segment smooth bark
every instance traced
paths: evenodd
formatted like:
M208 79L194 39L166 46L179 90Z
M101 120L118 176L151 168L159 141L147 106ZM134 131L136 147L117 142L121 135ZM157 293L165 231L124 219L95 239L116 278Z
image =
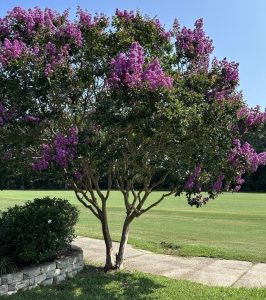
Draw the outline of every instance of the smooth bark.
M131 217L127 217L125 220L123 227L118 253L116 255L116 263L115 268L118 269L123 269L123 264L125 252L126 247L128 239L129 229L130 223L132 222L133 218Z

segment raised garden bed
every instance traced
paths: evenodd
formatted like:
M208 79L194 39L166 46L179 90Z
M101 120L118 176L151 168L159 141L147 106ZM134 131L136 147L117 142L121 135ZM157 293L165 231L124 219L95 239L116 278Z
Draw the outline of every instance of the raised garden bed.
M64 280L68 278L72 278L79 272L83 269L84 265L83 256L83 252L80 248L72 246L71 250L63 257L53 260L53 261L44 263L31 267L24 268L15 273L10 274L6 274L0 277L0 295L11 295L16 293L20 290L29 290L34 288L40 285L48 285L57 284Z

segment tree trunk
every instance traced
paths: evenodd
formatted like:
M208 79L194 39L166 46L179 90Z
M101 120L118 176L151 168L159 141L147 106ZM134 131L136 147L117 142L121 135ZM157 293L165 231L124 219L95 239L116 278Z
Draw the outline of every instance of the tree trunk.
M127 217L125 220L123 227L121 238L120 242L119 251L116 255L116 266L115 264L116 269L123 269L123 265L125 250L128 239L129 230L129 226L133 218Z
M106 250L106 260L104 270L106 271L110 270L114 268L113 257L113 250L112 241L109 229L108 223L106 206L106 202L104 203L103 204L102 214L101 218L102 228L103 237L105 242Z
M102 222L102 230L105 243L106 249L106 260L104 270L106 271L110 270L114 268L113 259L113 251L112 242L108 226L108 224L104 222Z

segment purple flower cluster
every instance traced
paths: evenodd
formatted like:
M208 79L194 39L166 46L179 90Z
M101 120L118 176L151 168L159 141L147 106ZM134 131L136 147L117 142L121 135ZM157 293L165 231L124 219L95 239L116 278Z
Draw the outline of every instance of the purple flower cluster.
M107 27L109 23L109 19L103 14L96 14L93 18L87 11L83 10L80 8L78 8L77 14L79 17L79 25L86 28L91 28L96 27L99 23L103 23Z
M8 121L12 119L13 115L13 113L9 111L8 111L4 105L0 103L0 126L2 126Z
M61 66L65 66L65 63L72 47L80 47L82 43L81 23L77 22L73 22L69 20L68 11L65 11L62 15L53 10L49 9L42 10L38 7L26 10L16 6L13 10L8 13L6 17L0 20L0 34L3 41L0 45L0 64L5 67L14 59L19 59L22 55L26 54L29 56L34 57L43 62L44 68L44 72L46 76L51 76L56 69ZM45 45L41 44L47 39L41 39L41 43L36 43L35 37L43 35L49 38ZM95 20L100 20L103 16L98 16ZM58 44L53 43L57 40Z
M74 23L70 22L66 23L60 27L59 31L59 35L68 40L68 42L69 42L73 41L75 45L77 45L79 48L82 44L82 36L81 31L78 25Z
M57 49L55 44L51 42L48 42L46 45L46 51L49 55L54 56L57 54Z
M39 158L33 163L32 168L37 171L40 171L48 169L49 166L51 161L51 158L53 150L51 146L47 144L43 144L42 146L41 157Z
M171 88L173 85L173 80L170 76L166 76L163 71L159 61L160 60L156 59L155 60L149 63L146 69L143 73L142 79L147 82L148 88L151 90L155 90L160 87Z
M14 40L13 41L6 38L5 37L4 43L3 41L2 46L0 43L0 64L2 64L4 66L8 65L9 61L20 58L21 56L27 49L26 45L22 42L16 39Z
M222 188L223 184L223 181L225 177L224 175L219 175L213 185L213 190L216 192L220 192Z
M203 19L199 19L195 22L195 26L194 30L188 29L187 27L183 27L180 31L177 19L174 24L174 31L176 35L176 43L177 53L184 55L194 61L198 68L202 68L207 69L209 62L209 56L212 52L214 48L211 39L205 35L203 28Z
M32 124L36 125L40 122L40 118L35 116L30 115L26 115L25 117L25 121L26 121Z
M1 104L0 105L0 126L3 126L5 122L5 111L6 111L4 106Z
M76 170L73 174L74 179L79 180L83 179L82 178L82 176L81 172L77 171Z
M149 90L154 90L160 88L171 88L173 83L173 79L169 76L164 73L161 67L160 63L156 58L153 62L148 63L146 68L144 68L144 52L142 46L138 42L134 42L131 46L128 55L124 53L119 54L116 59L112 59L110 65L112 73L108 81L108 85L114 88L118 88L121 84L131 88L141 88L146 85Z
M234 147L231 152L228 158L229 163L234 167L238 167L239 170L243 173L247 171L251 171L255 172L260 165L265 165L266 163L266 152L258 153L255 150L250 144L246 142L242 145L239 139L235 139L237 140L234 140Z
M130 11L124 10L124 11L117 9L116 8L115 15L120 19L122 19L127 22L132 20L135 19L136 15L134 12L135 11Z
M200 191L201 187L198 181L199 178L202 170L201 167L202 166L198 166L200 165L196 166L193 172L188 178L185 183L185 184L184 188L188 190L195 188Z
M166 31L164 27L162 25L159 19L150 19L149 22L154 25L157 30L158 33L160 37L161 37L168 40L171 37L172 33L171 31Z
M215 72L217 74L223 79L224 83L235 84L237 84L239 81L239 72L238 67L239 69L239 64L235 62L228 62L226 58L225 57L222 61L218 61L215 57L212 62L212 68Z
M60 167L64 168L68 167L69 162L73 160L76 154L76 147L78 143L78 130L76 126L73 126L69 128L68 136L61 133L58 133L52 145L43 144L42 148L41 157L32 165L33 169L39 171L47 169L52 162L57 163Z
M244 107L239 110L237 116L238 118L243 120L245 125L248 126L252 126L261 124L265 122L266 120L266 110L265 112L261 112L260 110L260 106L255 106L257 107L253 108Z
M138 87L141 83L141 79L143 71L144 57L143 48L136 41L131 45L128 56L124 53L119 54L116 59L112 59L110 66L112 71L111 76L108 81L109 84L114 87L121 83L131 88Z
M242 174L235 177L235 184L234 191L237 192L240 190L242 185L245 181L242 177Z
M26 10L19 7L15 7L12 11L11 10L3 21L6 27L10 31L12 25L17 24L21 24L23 29L29 36L33 36L37 30L45 28L51 31L55 30L56 28L55 24L61 24L62 20L62 16L53 10L47 8L44 10L39 9L41 8L35 7L34 9L30 9ZM67 17L68 13L64 11L64 16Z
M47 55L48 53L49 55L49 62L47 63L46 64L44 72L47 77L51 76L55 71L58 67L62 67L67 61L68 56L69 52L70 46L67 44L63 46L59 49L57 49L55 44L49 42L46 46Z

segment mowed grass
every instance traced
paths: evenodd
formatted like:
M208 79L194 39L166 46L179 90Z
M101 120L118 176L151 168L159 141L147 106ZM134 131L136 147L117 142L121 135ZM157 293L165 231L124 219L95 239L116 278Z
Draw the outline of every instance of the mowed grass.
M241 193L235 194L225 193L202 208L190 207L187 203L185 197L169 197L157 207L133 221L130 230L129 242L137 247L161 253L185 256L200 256L215 257L227 259L247 260L255 262L266 262L266 194ZM80 219L76 227L77 235L102 239L101 227L97 219L77 201L72 191L13 191L0 191L0 211L16 204L20 204L35 197L41 197L48 196L66 198L73 204L77 205L81 212ZM125 210L120 192L113 191L108 201L110 227L113 240L118 241L120 237L122 223L125 216ZM152 200L158 199L162 192L154 192L151 196Z
M199 284L186 281L181 281L158 276L151 275L135 272L125 272L105 273L94 266L90 266L73 279L64 282L57 286L47 287L39 287L30 291L20 292L12 296L0 297L1 299L18 300L50 300L54 299L59 300L73 299L80 300L103 300L101 299L110 300L118 299L125 300L146 300L150 299L177 300L223 300L239 300L250 299L255 300L262 299L266 299L266 289L230 288L209 287Z

